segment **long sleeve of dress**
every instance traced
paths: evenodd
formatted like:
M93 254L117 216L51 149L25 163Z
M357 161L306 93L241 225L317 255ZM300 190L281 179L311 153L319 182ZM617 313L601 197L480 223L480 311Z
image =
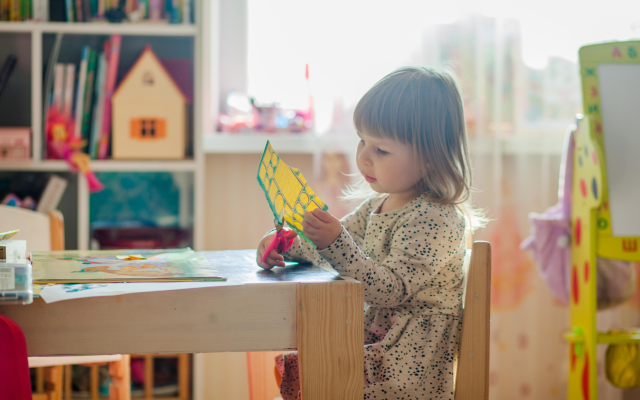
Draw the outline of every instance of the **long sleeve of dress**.
M371 212L371 200L367 200L362 203L351 213L347 215L340 220L345 230L347 230L357 243L362 244L365 236L369 215ZM294 240L292 247L286 252L282 254L286 261L310 262L319 265L326 262L318 253L318 251L309 243L298 236Z
M420 211L421 204L417 204L417 212L406 213L390 223L388 214L372 214L367 236L368 247L360 247L358 237L354 237L345 229L332 244L318 253L342 275L347 275L363 283L365 288L365 301L370 305L376 307L394 307L406 302L420 291L424 302L418 307L423 311L446 308L454 299L448 299L450 290L461 282L461 272L456 263L449 263L455 254L459 254L463 242L464 222L452 227L449 218Z

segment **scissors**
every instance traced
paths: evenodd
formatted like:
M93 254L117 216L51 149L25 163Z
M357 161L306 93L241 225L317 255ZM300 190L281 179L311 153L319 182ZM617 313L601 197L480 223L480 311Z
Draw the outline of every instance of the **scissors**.
M279 253L284 252L288 250L292 247L294 239L297 235L296 232L288 228L286 228L275 219L274 218L274 223L277 231L276 235L263 254L262 261L266 262L268 256L271 250L275 250Z

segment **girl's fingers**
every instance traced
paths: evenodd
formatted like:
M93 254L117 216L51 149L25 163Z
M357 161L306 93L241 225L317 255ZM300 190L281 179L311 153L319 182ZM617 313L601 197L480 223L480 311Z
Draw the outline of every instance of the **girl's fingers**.
M284 260L283 256L278 253L275 249L272 249L269 254L268 257L268 259L278 261L284 261Z
M306 233L312 231L316 231L320 230L320 228L316 226L315 226L306 219L306 216L301 223L303 227L303 233L304 231L306 236Z
M283 256L277 253L276 250L271 250L271 251L267 257L267 263L273 266L277 266L284 267L284 260Z
M271 269L276 266L284 267L285 265L283 256L277 253L277 251L272 249L268 255L265 261L262 260L264 253L263 251L257 251L257 259L256 261L259 266L265 269Z
M256 261L259 266L264 269L268 270L273 268L273 265L272 265L265 261L264 263L262 260L262 254L260 253L258 253Z
M320 219L312 212L310 214L309 212L304 215L304 217L303 221L306 221L311 225L316 228L319 228L323 226L324 222Z
M334 217L327 211L325 211L319 208L315 208L310 214L316 218L320 221L324 223L330 223L336 217Z

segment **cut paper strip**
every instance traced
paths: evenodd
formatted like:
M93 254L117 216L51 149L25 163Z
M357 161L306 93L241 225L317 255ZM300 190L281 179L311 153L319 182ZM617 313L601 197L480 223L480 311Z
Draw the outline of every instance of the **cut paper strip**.
M19 232L19 229L10 231L0 233L0 241L4 240L8 240L12 237L17 233Z
M265 194L268 202L275 217L279 223L284 225L283 220L287 222L288 226L309 243L313 244L303 233L301 223L306 212L310 212L317 208L327 211L328 207L308 185L303 175L298 169L290 167L276 154L268 140L258 168L257 179Z

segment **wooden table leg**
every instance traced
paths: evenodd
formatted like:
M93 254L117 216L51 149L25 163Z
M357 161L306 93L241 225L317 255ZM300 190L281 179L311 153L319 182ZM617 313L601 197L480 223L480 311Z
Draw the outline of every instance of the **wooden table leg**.
M327 283L298 283L297 288L297 337L302 395L304 400L362 400L364 396L364 322L362 285L358 282L334 281Z

